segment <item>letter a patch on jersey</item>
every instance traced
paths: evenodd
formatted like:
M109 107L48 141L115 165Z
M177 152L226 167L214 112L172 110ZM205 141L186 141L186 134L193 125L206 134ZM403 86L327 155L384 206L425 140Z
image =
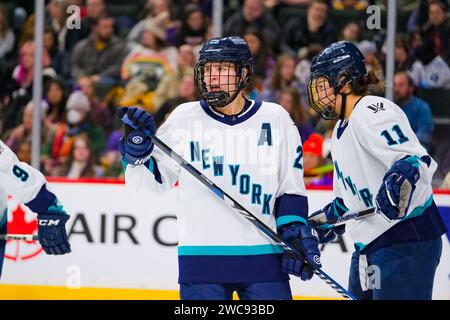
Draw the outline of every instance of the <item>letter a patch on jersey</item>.
M258 146L260 145L264 145L267 141L268 146L272 146L272 139L271 128L270 123L263 123L261 127L260 135L259 137Z

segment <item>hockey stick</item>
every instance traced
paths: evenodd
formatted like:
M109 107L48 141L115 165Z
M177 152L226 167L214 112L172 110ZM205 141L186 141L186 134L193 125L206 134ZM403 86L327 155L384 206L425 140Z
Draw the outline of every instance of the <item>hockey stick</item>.
M0 234L0 240L7 240L5 241L13 240L17 240L34 241L38 240L38 236L37 235L29 234Z
M303 253L289 243L280 238L274 231L236 201L184 159L159 139L147 130L144 129L144 132L152 141L158 147L173 160L190 173L213 192L233 209L252 223L261 231L274 241L280 244L284 250L291 251L298 256L304 258ZM321 269L313 269L314 274L324 281L343 297L348 300L356 300L356 298ZM122 119L124 123L136 129L137 129L126 114Z
M349 213L342 216L336 219L331 220L327 220L326 216L324 211L322 210L317 211L310 215L308 222L316 224L320 228L321 225L326 226L331 226L335 227L344 224L350 220L358 220L366 218L374 215L379 214L374 207L369 209L354 213ZM328 227L323 227L326 228Z

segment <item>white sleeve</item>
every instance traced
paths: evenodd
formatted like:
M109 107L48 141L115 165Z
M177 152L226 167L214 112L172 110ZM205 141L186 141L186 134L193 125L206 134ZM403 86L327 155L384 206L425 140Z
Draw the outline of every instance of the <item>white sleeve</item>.
M180 172L180 166L172 159L156 146L154 146L150 161L145 164L139 165L127 165L125 171L125 182L126 186L131 188L136 191L140 190L143 188L153 191L162 191L170 189L178 180ZM185 139L185 134L183 134L182 121L183 118L177 114L177 110L175 110L158 130L156 136L178 154L183 157L183 139Z
M40 172L26 163L20 162L14 153L0 140L0 184L6 192L14 197L23 203L27 203L34 199L42 187L46 182L44 175Z
M279 185L276 197L276 209L275 214L277 221L277 227L293 222L306 222L308 215L308 203L306 195L306 190L303 177L303 156L301 139L297 127L290 117L288 113L282 110L280 116L280 145L278 158L280 164L278 169Z

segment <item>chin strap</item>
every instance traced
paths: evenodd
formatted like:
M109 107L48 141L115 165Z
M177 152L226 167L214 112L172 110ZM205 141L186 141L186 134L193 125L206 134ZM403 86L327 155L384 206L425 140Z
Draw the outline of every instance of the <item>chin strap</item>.
M344 119L346 108L346 101L348 94L342 93L341 94L342 98L341 109L339 116L339 119L342 120Z

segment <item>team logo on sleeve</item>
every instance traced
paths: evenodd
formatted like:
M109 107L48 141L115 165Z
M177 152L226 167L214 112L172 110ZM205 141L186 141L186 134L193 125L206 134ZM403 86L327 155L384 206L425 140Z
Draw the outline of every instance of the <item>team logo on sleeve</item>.
M382 102L378 102L380 103L372 104L366 107L375 112L376 113L380 111L382 111L387 110L384 107L384 106Z

